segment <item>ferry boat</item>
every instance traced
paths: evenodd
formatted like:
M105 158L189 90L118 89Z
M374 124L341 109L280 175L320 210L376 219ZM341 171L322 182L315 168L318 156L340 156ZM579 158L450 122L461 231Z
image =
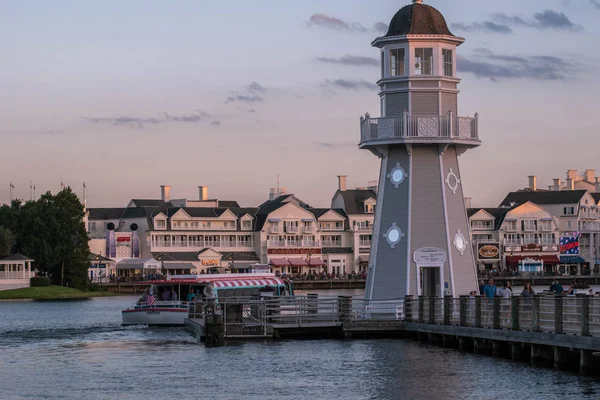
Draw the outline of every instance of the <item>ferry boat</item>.
M122 311L122 325L135 325L168 326L183 325L185 320L191 314L197 312L196 305L209 298L214 298L217 302L221 299L229 297L294 296L292 283L288 280L276 277L274 273L249 273L247 274L227 274L172 276L165 280L151 281L149 289L133 306ZM176 296L172 297L174 291Z

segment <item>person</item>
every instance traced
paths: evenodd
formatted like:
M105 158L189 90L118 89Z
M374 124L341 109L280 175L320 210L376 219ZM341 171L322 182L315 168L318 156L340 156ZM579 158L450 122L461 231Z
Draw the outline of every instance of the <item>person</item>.
M508 281L504 281L503 286L502 294L501 294L503 298L508 299L510 299L512 296L512 291L510 287L510 283Z
M146 288L142 296L142 302L146 303L148 299L149 291L149 290L150 289Z
M483 280L480 280L479 283L479 294L482 295L484 294L484 290L485 284Z
M189 294L188 294L186 299L188 302L192 302L195 301L196 297L196 294L195 294L193 289L190 289Z
M178 299L177 293L175 289L173 288L171 292L171 301L177 301Z
M532 287L530 282L526 282L525 285L525 286L521 294L522 297L526 298L530 298L535 295L535 292Z
M553 292L558 295L561 294L563 294L564 290L562 286L558 281L559 280L555 279L550 287L550 291Z
M169 288L166 288L163 293L162 296L163 301L169 301L171 296L171 294Z
M485 285L483 290L486 298L493 298L495 297L497 293L497 289L495 285L494 284L494 280L490 278L487 285Z

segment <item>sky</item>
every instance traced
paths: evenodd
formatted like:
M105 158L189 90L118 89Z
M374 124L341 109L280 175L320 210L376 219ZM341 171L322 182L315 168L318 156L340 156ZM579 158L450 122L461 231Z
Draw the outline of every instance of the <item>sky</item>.
M85 181L87 205L91 207L124 206L130 198L159 198L161 185L172 185L172 198L197 199L199 185L209 185L209 197L239 201L242 206L256 206L265 200L280 175L280 185L315 207L327 207L337 187L337 175L348 175L348 187L363 186L378 178L379 160L368 151L358 149L360 115L380 115L376 83L380 75L378 50L369 43L382 34L395 12L410 0L307 0L296 2L276 0L248 1L163 0L93 1L59 0L0 0L0 88L0 203L9 201L9 182L15 186L14 197L29 199L31 180L37 193L60 190L62 181L80 194ZM595 72L600 65L600 0L507 0L500 2L473 0L424 0L444 14L452 32L467 39L458 49L459 115L480 115L479 130L483 145L460 156L464 194L473 198L473 206L497 206L507 192L527 186L527 175L537 175L540 187L550 186L552 178L565 178L566 169L599 169L600 127L598 116L600 81Z

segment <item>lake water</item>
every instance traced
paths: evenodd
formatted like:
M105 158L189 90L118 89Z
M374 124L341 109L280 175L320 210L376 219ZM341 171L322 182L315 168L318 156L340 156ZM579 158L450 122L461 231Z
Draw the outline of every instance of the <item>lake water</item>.
M525 364L434 347L408 340L313 340L266 342L250 342L219 348L208 349L180 328L120 327L120 311L135 300L132 296L75 302L0 302L0 399L141 399L166 400L206 398L217 399L520 399L555 398L600 399L600 382L594 379L548 369L532 368ZM359 294L361 291L345 291L337 294Z

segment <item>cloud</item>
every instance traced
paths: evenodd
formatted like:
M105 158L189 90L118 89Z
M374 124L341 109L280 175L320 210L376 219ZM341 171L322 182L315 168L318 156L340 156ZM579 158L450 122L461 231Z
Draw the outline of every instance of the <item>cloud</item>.
M599 10L600 10L600 0L590 0L590 2L593 6Z
M307 24L309 27L316 26L339 31L353 32L357 32L361 33L368 32L386 33L388 29L388 25L382 22L376 22L370 30L363 24L359 22L351 22L327 15L319 13L315 13L309 17Z
M496 23L491 21L485 21L481 23L466 24L462 23L458 23L452 24L453 28L460 31L471 32L479 32L494 33L509 34L514 32L509 26L501 24Z
M264 103L264 97L263 97L259 95L245 95L235 92L226 98L225 104L226 103L227 104L235 102L254 103Z
M551 80L565 80L567 76L572 75L575 69L575 66L561 58L554 56L537 55L525 57L521 56L497 54L486 48L478 48L474 50L474 60L463 56L457 56L457 67L459 71L464 72L471 73L480 78L490 78L493 82L501 78L510 79Z
M343 65L360 66L379 66L380 61L376 59L371 57L350 55L346 55L338 58L328 57L318 57L317 60L321 62L328 63Z
M355 147L357 143L348 143L350 142L342 143L323 142L317 141L313 141L312 143L317 146L322 148L326 148L330 149L334 148L338 148Z
M147 125L157 125L163 123L203 123L213 120L216 116L204 111L198 110L194 113L178 115L173 115L165 112L161 118L143 118L127 116L114 117L81 117L90 123L99 124L108 124L114 126L130 126L139 128L143 128Z
M138 128L144 128L146 124L156 125L164 121L160 119L154 118L143 118L124 116L112 118L110 117L106 118L88 117L81 117L85 120L91 123L100 124L109 124L115 126L134 126Z
M373 26L373 30L382 34L386 34L389 28L389 25L382 22L378 22Z
M57 130L46 130L36 131L32 132L33 135L38 136L52 136L50 137L58 136L62 135L66 133L65 130L59 129L55 129Z
M562 31L572 31L576 32L583 31L583 27L571 21L565 13L548 10L536 13L528 20L516 15L510 15L503 13L493 13L491 16L491 21L485 21L468 24L464 23L457 23L451 25L456 30L467 32L480 32L504 34L509 34L514 32L513 28L523 27L544 30L552 29ZM590 0L595 1L600 3L600 0Z
M249 85L248 90L250 93L261 94L265 94L267 91L267 89L263 86L256 82L253 82Z
M211 121L210 126L212 126L216 127L221 126L221 121L215 120L216 121Z
M362 32L366 32L368 30L361 23L355 22L347 22L337 18L329 16L324 14L318 13L311 15L308 22L308 26L318 26L330 29L342 31Z
M353 90L357 91L362 90L375 90L379 87L375 84L364 80L362 80L333 79L335 80L326 80L324 85L321 86L332 88L335 88L349 90Z

